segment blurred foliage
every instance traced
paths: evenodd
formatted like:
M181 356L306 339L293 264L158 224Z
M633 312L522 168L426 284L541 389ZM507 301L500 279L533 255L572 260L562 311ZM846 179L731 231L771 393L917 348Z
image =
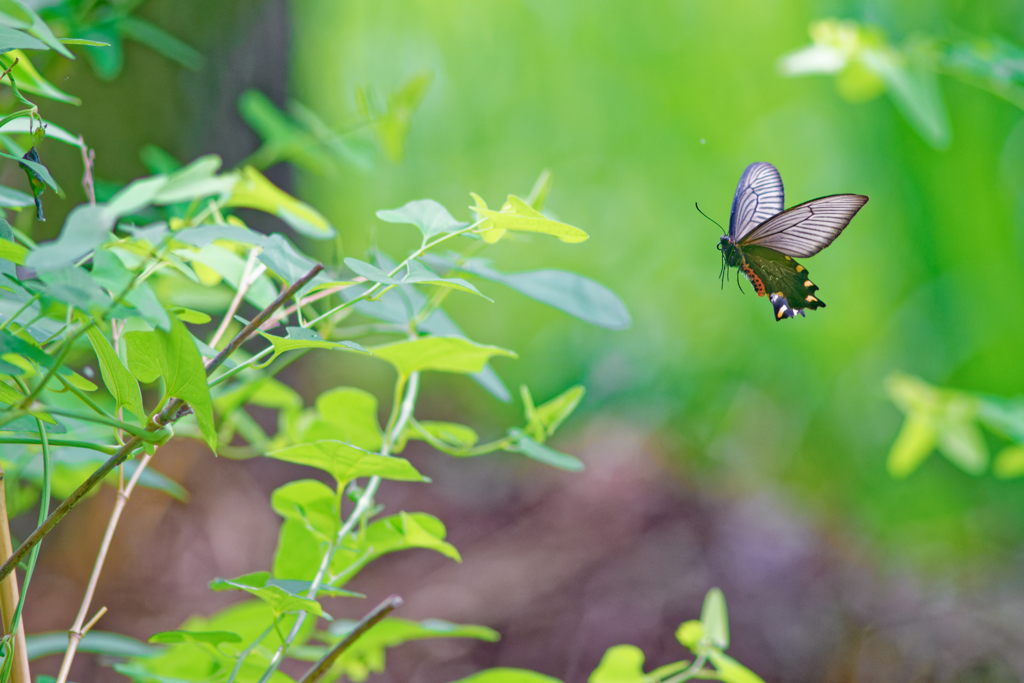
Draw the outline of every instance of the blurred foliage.
M352 90L367 81L394 88L426 69L435 77L411 128L401 166L381 166L371 178L351 164L325 176L300 172L296 188L338 227L346 255L361 258L375 243L389 249L401 239L378 231L371 210L425 195L457 208L468 178L489 204L511 177L525 190L540 168L551 167L561 190L544 210L572 216L596 238L571 251L567 246L540 254L526 235L508 246L492 267L564 268L585 274L623 294L635 324L626 334L577 329L525 299L512 312L469 297L455 303L472 337L541 354L545 363L510 369L507 380L551 393L571 382L589 387L581 410L604 413L669 434L683 468L738 493L770 489L810 513L867 538L894 563L917 562L931 572L1013 558L1010 548L1024 540L1023 484L983 476L966 478L943 459L926 460L913 476L894 482L886 470L886 455L899 429L899 414L884 396L885 379L896 370L987 395L1015 395L1024 384L1018 341L1024 334L1024 171L1024 120L1018 102L1018 51L1024 42L1024 7L1008 1L971 5L806 2L779 6L741 0L725 6L690 3L602 4L582 11L567 4L523 1L496 6L467 2L390 4L302 0L294 4L293 95L325 122L341 122L357 107ZM718 291L714 230L691 208L694 201L724 223L737 179L748 163L764 160L779 167L794 199L846 192L870 195L871 202L834 246L808 263L829 307L787 325L776 324L759 301ZM836 80L788 78L781 72L806 45L809 28L818 58L827 53ZM463 382L463 405L485 423L479 390ZM338 376L367 375L355 359L337 370ZM325 372L313 384L336 381Z

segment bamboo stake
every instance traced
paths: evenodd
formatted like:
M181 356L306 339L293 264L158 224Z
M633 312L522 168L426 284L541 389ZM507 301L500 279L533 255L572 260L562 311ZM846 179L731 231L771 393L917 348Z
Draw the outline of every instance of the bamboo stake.
M25 638L24 619L18 623L17 632L12 640L13 654L12 683L31 683ZM2 616L4 632L9 633L13 617L20 599L16 573L12 572L0 584L0 612ZM7 558L13 554L13 547L9 529L5 490L5 474L0 466L0 557Z

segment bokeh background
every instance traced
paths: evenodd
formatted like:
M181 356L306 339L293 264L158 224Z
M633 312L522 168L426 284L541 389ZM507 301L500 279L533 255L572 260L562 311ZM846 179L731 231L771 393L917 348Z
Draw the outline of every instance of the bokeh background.
M956 77L939 77L951 134L947 145L929 143L887 95L852 103L828 76L790 78L780 73L779 59L809 44L812 21L849 17L881 28L895 45L914 38L1001 40L1024 46L1024 7L1014 2L743 1L615 3L332 0L149 0L139 14L194 46L206 61L192 72L137 44L127 43L124 71L110 83L96 78L82 59L51 80L88 103L82 108L44 101L42 115L83 136L97 151L96 174L120 182L146 173L138 152L156 143L182 160L215 151L233 166L261 144L237 111L240 93L256 87L283 109L294 99L334 126L353 119L357 85L387 94L421 71L432 75L431 87L414 115L402 159L336 166L318 174L278 163L268 176L324 212L341 232L340 243L308 246L329 260L412 246L412 229L379 223L373 212L429 196L465 220L471 190L496 205L509 193L525 195L545 167L555 175L547 209L592 235L580 246L509 240L493 251L497 267L507 271L554 267L581 272L618 292L634 322L628 331L600 330L503 289L498 304L450 296L450 312L471 338L517 350L522 360L495 365L510 387L526 383L542 401L579 382L588 396L554 445L587 461L585 474L558 474L507 456L459 463L423 448L411 455L436 482L429 487L386 484L388 506L439 514L467 561L456 568L422 550L378 561L355 586L374 598L396 591L408 599L402 616L484 623L503 632L498 645L434 642L397 648L377 681L449 681L488 665L520 666L582 682L608 646L629 642L643 647L652 666L684 656L671 634L681 621L696 617L705 590L722 586L733 618L733 655L770 681L1004 681L1024 677L1024 486L1020 481L968 475L936 456L903 481L888 476L884 461L903 417L885 394L885 377L902 370L943 386L1014 397L1024 385L1024 112L1010 101ZM225 603L204 588L210 579L267 567L278 527L266 493L297 474L283 463L219 461L191 444L177 444L155 465L191 490L188 508L141 491L96 601L113 609L100 626L144 638ZM755 160L775 163L787 187L787 205L844 191L872 198L835 245L805 263L829 307L777 325L767 301L719 284L718 228L695 212L694 202L724 225L742 168ZM94 552L90 516L103 517L112 496L102 493L45 548L28 630L67 629L85 578L73 565ZM485 434L500 433L522 407L498 402L466 378L434 376L424 383L423 416L465 420ZM287 379L307 397L338 384L363 385L387 399L391 378L370 364L323 354L293 365ZM65 205L55 201L46 229L58 230L61 212L83 199L71 188ZM77 680L116 680L81 656ZM338 604L336 614L358 616L363 607Z

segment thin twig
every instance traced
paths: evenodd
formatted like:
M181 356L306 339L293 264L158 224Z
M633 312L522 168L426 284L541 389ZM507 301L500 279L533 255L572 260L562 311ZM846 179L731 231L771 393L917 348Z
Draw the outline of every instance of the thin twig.
M327 653L300 679L299 683L315 683L331 666L338 657L360 637L392 611L403 604L402 598L397 595L391 595L360 620L350 632L335 646Z
M236 294L213 337L209 343L210 347L215 348L232 321L245 295L251 286L267 268L260 263L261 268L255 270L256 259L260 251L260 247L254 247L250 251L237 288Z
M85 145L83 137L80 134L78 140L81 152L83 163L83 175L81 183L85 191L86 196L92 206L96 205L96 199L93 176L93 168L95 160L95 150L89 148Z
M304 306L354 285L350 284L345 284L319 291L301 300L300 304L294 304L281 310L266 322L260 329L266 331L274 328L284 319L297 310L300 306ZM366 281L363 277L353 278L353 283Z
M65 683L69 674L71 665L81 640L91 627L106 610L105 606L88 624L82 626L87 614L115 531L122 513L136 484L153 456L148 452L142 459L126 487L121 478L118 494L106 528L82 602L74 623L68 633L69 641L56 683Z
M138 436L132 436L121 448L54 510L0 567L0 580L6 577L60 520L92 490L112 469L125 461L144 443ZM312 270L283 292L265 309L258 314L214 359L207 368L208 375L219 366L246 341L251 337L262 323L324 268L318 263ZM161 412L151 418L145 430L155 432L179 419L188 412L181 400L175 398L170 400Z

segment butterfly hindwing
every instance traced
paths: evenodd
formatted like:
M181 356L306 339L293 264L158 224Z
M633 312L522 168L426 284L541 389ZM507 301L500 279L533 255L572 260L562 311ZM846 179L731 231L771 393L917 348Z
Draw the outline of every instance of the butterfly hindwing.
M826 305L814 295L818 288L809 278L807 269L791 258L775 250L755 245L741 247L746 266L743 270L754 286L759 295L767 295L772 303L776 321L793 317L799 312L802 316L804 309L818 309Z

